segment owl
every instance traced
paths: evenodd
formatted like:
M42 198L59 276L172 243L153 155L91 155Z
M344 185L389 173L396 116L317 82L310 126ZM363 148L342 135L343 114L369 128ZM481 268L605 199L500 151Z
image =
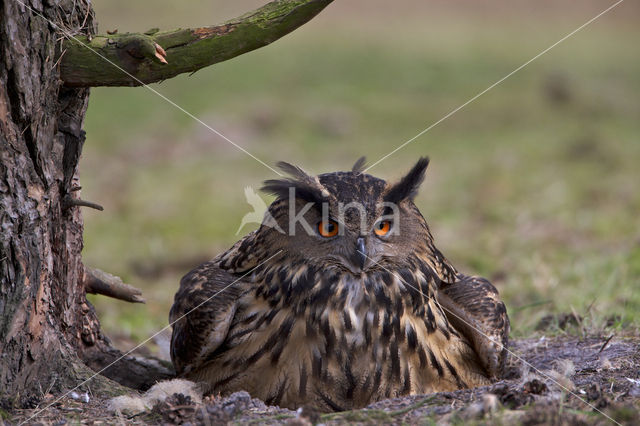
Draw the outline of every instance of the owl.
M350 171L311 176L299 168L284 162L277 164L290 177L265 181L263 190L276 196L259 228L238 241L233 247L183 276L168 319L173 325L171 356L178 376L202 383L208 393L225 395L242 389L269 404L294 409L306 405L322 411L338 411L359 408L381 399L483 386L500 376L504 366L509 328L507 312L494 286L483 278L460 274L435 246L429 227L414 202L430 161L422 157L405 176L394 183L366 174L362 157Z

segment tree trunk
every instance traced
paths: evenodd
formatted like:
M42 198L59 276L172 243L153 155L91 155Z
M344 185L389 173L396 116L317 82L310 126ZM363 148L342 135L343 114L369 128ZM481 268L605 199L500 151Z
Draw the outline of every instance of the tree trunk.
M81 196L77 186L77 166L85 136L82 127L90 90L65 88L59 78L56 63L57 35L51 25L15 0L0 0L0 307L0 395L5 400L27 406L49 389L55 392L76 384L91 373L77 357L88 347L102 339L95 313L86 301L84 289L80 280L83 270L81 259L83 225L80 209L62 200ZM28 5L48 19L84 34L93 32L93 14L87 1L68 0L50 1L24 0Z

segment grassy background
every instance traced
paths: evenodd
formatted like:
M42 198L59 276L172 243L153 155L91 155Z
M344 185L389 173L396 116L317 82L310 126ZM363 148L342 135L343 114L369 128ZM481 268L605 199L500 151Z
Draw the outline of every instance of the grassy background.
M395 180L423 154L433 160L417 203L430 224L439 248L464 272L484 275L494 281L507 303L515 335L529 335L540 318L548 313L574 311L589 318L593 324L640 324L640 98L640 53L637 48L639 5L627 1L371 170L374 175ZM270 165L283 158L316 173L348 169L361 154L374 162L610 5L604 1L540 1L492 1L476 2L351 0L336 2L309 24L270 46L188 76L182 76L153 87ZM107 332L143 339L164 324L181 276L201 261L211 258L239 238L235 233L243 215L251 210L244 200L244 186L257 187L273 173L144 88L94 88L86 121L87 140L81 163L83 198L104 204L105 212L85 211L85 264L106 270L143 289L148 304L135 306L101 297L92 298ZM101 32L118 28L120 32L202 25L223 21L260 5L262 1L149 1L93 0Z

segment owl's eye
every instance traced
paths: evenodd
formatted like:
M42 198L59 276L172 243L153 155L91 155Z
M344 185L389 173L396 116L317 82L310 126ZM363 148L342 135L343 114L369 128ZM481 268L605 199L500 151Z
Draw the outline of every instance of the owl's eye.
M327 238L332 237L337 235L339 230L339 226L337 222L330 220L324 221L320 221L318 224L318 233L323 237Z
M383 220L375 224L374 229L375 234L379 236L386 236L389 232L391 229L391 221L387 220Z

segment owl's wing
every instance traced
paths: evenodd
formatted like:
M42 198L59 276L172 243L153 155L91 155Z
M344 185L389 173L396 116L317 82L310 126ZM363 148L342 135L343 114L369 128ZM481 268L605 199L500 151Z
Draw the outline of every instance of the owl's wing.
M237 301L245 284L235 276L219 268L217 258L199 266L183 277L170 312L169 321L174 324L171 342L171 358L176 370L179 375L188 373L203 364L207 358L225 340L231 323L236 311Z
M442 283L437 293L437 299L444 310L450 323L459 331L469 339L484 367L491 377L496 378L502 375L506 359L508 338L510 325L505 306L499 297L497 289L487 280L480 277L458 274L458 281L451 283Z

